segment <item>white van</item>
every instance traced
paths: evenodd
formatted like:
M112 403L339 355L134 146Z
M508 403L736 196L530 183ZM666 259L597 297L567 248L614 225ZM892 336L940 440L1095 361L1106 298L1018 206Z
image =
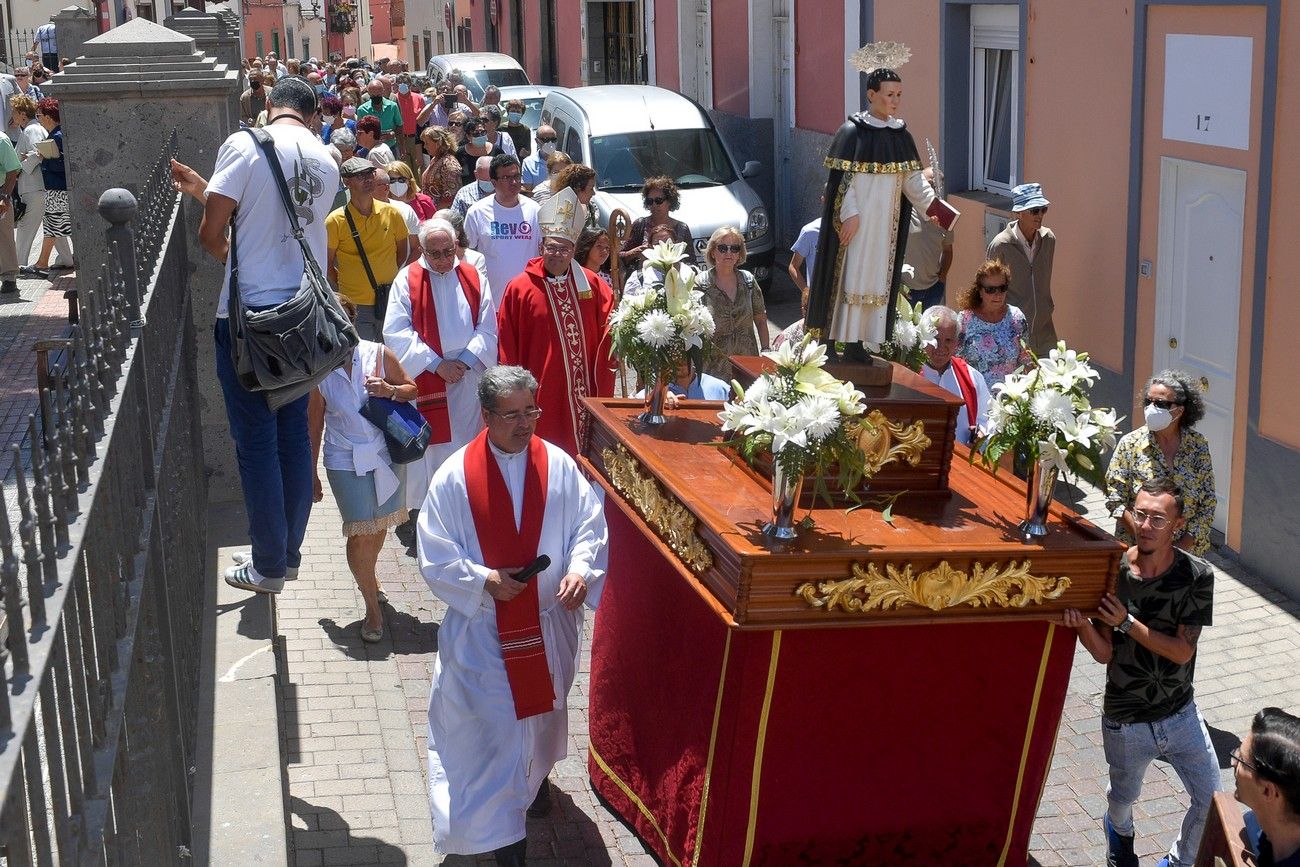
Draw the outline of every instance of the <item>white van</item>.
M754 176L762 167L757 161L749 161L740 171L705 111L683 95L659 87L634 85L603 85L551 91L544 102L540 122L551 125L558 135L557 149L596 170L598 193L594 201L603 226L614 208L624 208L634 219L647 214L640 192L644 179L658 175L673 177L679 189L681 205L672 215L690 225L696 258L702 263L705 246L714 229L728 225L737 227L745 236L747 251L746 269L751 270L759 281L769 286L776 243L766 209L745 178Z
M470 52L464 53L438 55L430 58L427 68L427 75L430 86L438 86L454 68L463 72L464 83L474 101L481 102L487 85L495 85L499 88L510 86L530 84L527 74L515 59L506 54L490 52Z

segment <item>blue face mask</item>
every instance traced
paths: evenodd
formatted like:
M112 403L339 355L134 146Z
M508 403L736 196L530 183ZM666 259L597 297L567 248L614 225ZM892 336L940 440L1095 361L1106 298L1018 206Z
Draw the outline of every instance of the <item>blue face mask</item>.
M480 190L485 193L492 192L494 188L492 182L479 180L477 184Z
M522 120L523 114L519 112L508 112L507 116L510 123L518 123Z
M398 92L403 95L409 94L410 90L410 86L406 84L398 84Z
M487 144L487 135L477 135L472 137L472 142L477 146L483 146Z

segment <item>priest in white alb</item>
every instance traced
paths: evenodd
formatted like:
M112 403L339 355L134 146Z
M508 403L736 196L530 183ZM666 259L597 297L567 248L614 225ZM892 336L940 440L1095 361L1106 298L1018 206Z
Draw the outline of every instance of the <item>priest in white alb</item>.
M548 772L569 751L566 702L577 670L584 604L596 608L604 576L607 530L600 502L574 462L563 450L537 437L537 381L525 368L502 365L486 371L477 387L485 431L448 458L435 473L418 521L417 545L421 571L435 595L449 606L439 630L429 709L429 782L435 851L440 854L494 854L500 865L524 865L526 843L525 818L549 808ZM524 582L513 578L543 555L550 563Z
M419 509L424 500L431 477L445 459L483 430L476 388L484 370L497 363L497 315L492 290L478 269L457 257L456 231L449 222L435 218L421 223L417 235L422 255L400 271L393 283L383 329L384 343L393 350L405 370L415 377L418 393L415 404L433 431L424 459L404 465L407 510Z

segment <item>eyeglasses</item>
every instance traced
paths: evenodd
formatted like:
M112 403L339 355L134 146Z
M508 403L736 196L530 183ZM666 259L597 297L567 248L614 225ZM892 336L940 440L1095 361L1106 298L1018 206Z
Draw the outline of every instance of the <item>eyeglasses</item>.
M1128 509L1138 527L1148 522L1153 529L1158 530L1162 530L1170 523L1170 519L1164 515L1155 514L1133 508Z
M647 197L645 201L647 205L661 205L668 201L667 197L659 196L657 197Z
M507 175L498 175L494 180L507 183L521 183L522 179L520 174L509 174Z
M568 246L553 244L543 244L543 249L546 254L555 256L568 254L572 252L573 248Z
M1040 206L1038 207L1030 208L1025 211L1030 214L1035 216L1045 214L1048 210L1048 206Z
M1158 408L1164 410L1168 410L1176 406L1182 405L1181 402L1174 400L1168 400L1146 397L1143 401L1143 407L1154 405Z
M742 244L724 244L720 243L716 245L715 250L720 253L727 254L738 254L742 252L744 248Z
M427 248L422 248L425 254L432 259L442 259L454 256L455 252L454 248L440 249L436 250Z
M510 424L516 423L523 419L531 421L536 421L542 414L542 408L535 407L526 410L503 413L493 410L489 410L490 413Z
M989 286L991 285L980 284L980 288L983 292L991 294L998 294L1008 292L1008 285L1004 284Z

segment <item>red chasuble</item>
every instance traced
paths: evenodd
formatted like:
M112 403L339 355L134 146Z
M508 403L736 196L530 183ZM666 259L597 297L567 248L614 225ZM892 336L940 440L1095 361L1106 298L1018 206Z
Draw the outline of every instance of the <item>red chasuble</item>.
M487 431L483 431L465 448L464 469L469 503L476 533L487 567L494 569L524 567L536 559L544 515L548 480L548 461L545 443L535 436L530 440L520 525L516 530L512 500L499 466L488 445ZM538 581L535 577L527 583L525 590L509 602L495 601L498 630L507 677L510 684L518 720L553 710L555 697L540 624Z
M528 369L539 381L537 403L543 410L535 434L576 457L586 428L586 414L580 398L613 396L614 376L607 326L614 304L610 287L592 271L581 268L591 291L581 296L571 271L570 279L560 287L549 285L541 257L530 260L523 273L507 283L498 307L498 342L500 363L518 365Z
M443 355L435 305L431 292L428 271L419 264L413 264L408 268L411 321L415 331L423 342L439 355ZM431 427L430 443L437 444L450 442L451 434L447 397L447 382L435 372L426 370L415 377L417 388L416 408ZM470 309L472 321L478 325L481 303L481 291L478 272L464 261L454 268Z

